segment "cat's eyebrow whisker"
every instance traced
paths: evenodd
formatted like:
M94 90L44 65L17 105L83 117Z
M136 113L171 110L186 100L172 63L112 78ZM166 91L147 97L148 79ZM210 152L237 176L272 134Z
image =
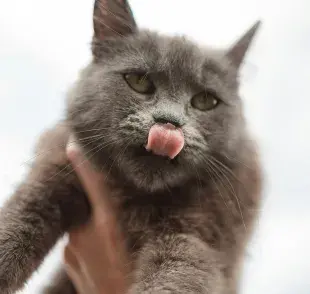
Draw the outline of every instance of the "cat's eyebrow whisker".
M145 66L147 67L149 63L147 62L143 54L144 53L140 51L139 48L135 48L135 49L137 53L144 63Z
M141 82L144 82L147 77L149 73L147 72L146 72L141 79Z

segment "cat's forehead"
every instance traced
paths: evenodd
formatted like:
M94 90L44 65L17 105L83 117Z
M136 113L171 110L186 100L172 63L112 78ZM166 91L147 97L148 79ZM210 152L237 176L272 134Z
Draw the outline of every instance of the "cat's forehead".
M168 71L175 76L182 76L184 77L204 80L211 76L215 76L228 81L235 78L236 72L230 65L226 58L223 51L212 49L214 48L200 46L185 37L171 37L159 36L157 40L159 55L158 61L156 67L161 69L164 71Z
M151 72L163 72L170 76L180 77L194 79L201 79L211 75L215 75L228 81L235 80L237 73L235 69L230 64L222 51L200 46L194 42L183 36L168 36L146 31L141 32L122 41L108 44L116 47L113 53L114 60L117 60L115 66L122 70L122 66L125 69L133 69Z
M185 37L181 36L175 36L173 37L156 35L152 37L156 40L156 42L158 53L158 61L157 66L165 70L169 70L174 69L177 71L181 70L189 72L194 71L201 69L209 69L223 74L228 68L223 60L221 60L222 55L220 51L213 50L210 48L203 47L191 41Z

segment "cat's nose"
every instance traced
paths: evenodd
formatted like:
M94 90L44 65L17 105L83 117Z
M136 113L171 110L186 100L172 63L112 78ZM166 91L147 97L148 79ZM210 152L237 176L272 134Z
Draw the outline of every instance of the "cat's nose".
M185 120L183 116L174 113L161 111L157 111L153 113L153 115L154 121L157 123L161 123L166 124L164 123L169 123L175 126L176 127L181 127L185 124Z

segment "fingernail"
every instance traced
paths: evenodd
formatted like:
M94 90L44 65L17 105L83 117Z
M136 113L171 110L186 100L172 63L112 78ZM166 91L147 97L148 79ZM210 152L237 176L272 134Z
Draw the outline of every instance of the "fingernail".
M72 161L76 161L77 159L80 155L80 151L79 146L75 143L69 143L66 148L66 153L68 158Z

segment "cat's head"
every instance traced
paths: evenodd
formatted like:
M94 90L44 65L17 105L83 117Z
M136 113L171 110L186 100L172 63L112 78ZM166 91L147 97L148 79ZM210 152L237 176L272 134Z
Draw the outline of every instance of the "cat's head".
M91 63L83 72L70 95L68 105L68 120L87 156L98 166L116 175L139 188L152 191L175 186L197 176L207 177L212 167L211 159L218 155L236 157L246 135L241 101L238 94L238 77L239 69L259 25L258 22L249 30L232 46L226 50L214 50L200 47L184 38L163 36L153 32L139 30L127 2L123 0L97 0L94 9L94 34L92 46L93 59ZM154 144L149 149L163 149L167 156L156 155L146 150L146 144ZM179 149L171 153L162 141L166 135L172 135L174 139L167 139L166 144L175 144L170 148ZM158 135L160 128L154 130L154 126L164 127L164 132ZM150 136L155 136L155 142L150 142Z

